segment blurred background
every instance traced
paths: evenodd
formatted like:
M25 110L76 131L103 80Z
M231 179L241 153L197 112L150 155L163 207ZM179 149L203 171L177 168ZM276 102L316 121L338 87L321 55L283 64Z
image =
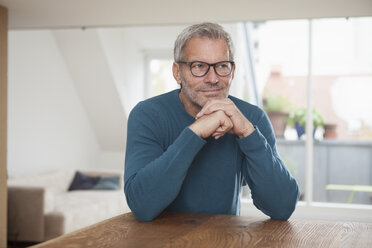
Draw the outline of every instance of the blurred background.
M178 88L171 71L173 60L173 44L179 32L191 23L206 21L219 22L232 36L235 47L236 72L230 94L264 108L271 121L277 138L277 147L282 159L300 185L301 197L307 207L321 202L348 211L361 208L368 212L356 212L348 217L338 211L334 218L362 219L372 211L372 97L372 2L367 0L347 1L264 1L222 1L184 2L164 0L158 1L90 1L0 0L0 6L8 8L7 39L7 143L6 147L7 161L0 174L13 178L57 170L98 169L123 170L124 166L127 118L132 108L141 100ZM249 188L242 191L242 214L252 214ZM309 135L305 132L308 109L312 111L314 131ZM326 218L330 210L324 210L317 218ZM301 216L311 213L300 209L295 211ZM312 176L307 175L306 166L312 166ZM311 139L312 151L305 144ZM313 105L307 105L310 97Z

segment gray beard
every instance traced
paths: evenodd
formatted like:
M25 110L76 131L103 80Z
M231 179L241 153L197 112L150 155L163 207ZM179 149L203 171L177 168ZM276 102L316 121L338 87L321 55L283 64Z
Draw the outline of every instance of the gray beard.
M218 82L217 84L210 85L208 84L195 88L195 91L192 91L189 87L188 85L182 77L181 80L181 89L183 90L184 94L189 101L191 103L196 107L201 108L205 105L198 97L196 92L206 89L225 89L225 87L222 83ZM227 97L227 96L228 95L224 96Z
M196 93L190 90L187 83L182 79L181 82L181 89L183 90L184 94L189 101L191 103L195 106L199 108L201 108L203 107L205 103L202 103L198 98Z

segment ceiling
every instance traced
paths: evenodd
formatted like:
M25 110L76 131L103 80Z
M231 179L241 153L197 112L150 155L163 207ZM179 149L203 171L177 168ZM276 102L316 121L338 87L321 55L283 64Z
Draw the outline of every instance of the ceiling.
M193 23L203 21L229 22L244 21L256 21L272 19L300 19L307 18L340 17L372 16L372 0L311 0L224 0L191 0L185 1L171 0L57 0L0 0L0 5L7 7L9 11L9 29L61 28L82 27L96 27L134 25L179 24Z

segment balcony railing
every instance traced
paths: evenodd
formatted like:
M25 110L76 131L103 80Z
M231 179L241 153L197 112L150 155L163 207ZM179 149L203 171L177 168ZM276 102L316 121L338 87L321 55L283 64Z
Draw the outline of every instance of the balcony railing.
M372 198L370 192L357 191L353 192L345 188L345 190L335 190L330 187L326 190L327 185L333 184L340 185L372 185L372 142L368 141L355 141L331 140L314 141L313 178L313 201L321 202L345 203L350 202L350 194L352 193L351 203L360 204L372 204ZM278 151L281 157L297 180L300 188L301 192L305 192L305 174L306 170L305 165L305 141L301 140L291 140L277 139L277 145Z

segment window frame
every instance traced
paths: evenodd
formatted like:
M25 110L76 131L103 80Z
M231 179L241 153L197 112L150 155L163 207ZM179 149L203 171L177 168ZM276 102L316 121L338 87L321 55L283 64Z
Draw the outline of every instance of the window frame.
M151 92L151 88L150 73L151 75L150 68L150 64L152 60L157 59L162 60L160 59L169 60L167 59L173 60L173 51L169 49L153 49L149 50L144 50L143 52L144 56L144 60L145 66L144 65L145 70L144 75L144 93L145 99L152 97Z
M335 203L321 202L313 202L313 188L314 184L313 179L314 140L313 136L309 135L305 142L305 161L306 165L305 180L305 200L298 202L296 209L292 216L295 218L322 219L331 220L355 221L364 222L372 222L372 205L362 204ZM313 19L308 19L308 61L307 84L306 95L307 99L306 106L307 109L313 109L313 84L312 80L313 74L312 69L313 57ZM241 197L241 215L256 216L264 216L253 204L253 200ZM306 133L313 133L313 111L307 111L306 120Z

